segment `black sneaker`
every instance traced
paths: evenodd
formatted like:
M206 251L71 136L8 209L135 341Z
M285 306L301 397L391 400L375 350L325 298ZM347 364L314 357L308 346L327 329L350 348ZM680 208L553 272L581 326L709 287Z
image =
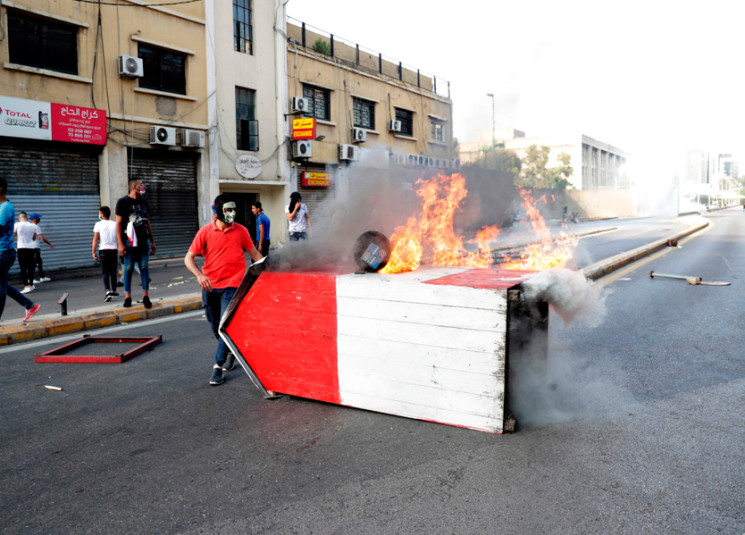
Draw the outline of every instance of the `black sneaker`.
M127 308L131 307L132 303L131 301L131 297L126 297L123 303L123 307Z
M215 364L213 370L210 380L209 384L215 386L222 384L224 380L223 375L223 369L219 365Z
M150 309L152 307L152 303L149 298L148 296L143 296L143 298L142 302L146 309Z
M111 292L107 292L105 296L104 302L110 302L113 298L113 296L111 294Z
M229 353L225 362L222 366L222 369L224 372L231 371L236 368L235 367L235 356L231 353Z
M111 294L113 297L118 297L121 295L118 292L115 291L111 292Z

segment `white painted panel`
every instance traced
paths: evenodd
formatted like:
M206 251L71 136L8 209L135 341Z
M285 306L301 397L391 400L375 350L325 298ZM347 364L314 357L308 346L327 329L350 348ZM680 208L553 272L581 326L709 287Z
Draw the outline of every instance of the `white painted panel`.
M506 309L506 290L486 289L481 289L459 286L452 286L433 284L425 284L404 274L388 275L375 273L360 275L356 274L342 275L337 278L337 297L355 297L363 299L374 298L383 301L392 301L450 306L461 306L467 308L476 308L502 311ZM429 276L425 280L440 278L437 276ZM427 270L431 273L438 270Z
M337 296L338 306L344 309L346 313L358 318L377 319L398 321L402 323L418 323L429 325L488 331L504 331L505 313L499 310L467 308L448 305L415 303L396 301L385 301L374 298L362 298Z
M449 348L418 344L405 344L397 341L364 339L338 333L337 342L337 348L340 354L358 361L357 366L382 366L387 368L402 360L406 360L409 366L444 368L472 373L492 373L496 371L503 374L504 358L504 352L502 348L496 352L456 351Z
M504 390L504 375L503 370L495 370L491 373L477 373L432 366L422 366L405 358L398 358L386 356L373 360L342 356L344 363L345 387L348 391L366 391L365 383L372 381L385 381L396 385L402 390L416 386L422 386L437 389L446 389L450 391L492 397L501 395ZM352 384L361 385L356 387Z
M504 349L504 338L496 336L494 332L475 330L466 331L458 328L410 323L404 323L393 320L389 321L350 317L338 312L337 321L338 334L342 334L374 341L379 339L413 344L428 345L460 350L488 352L494 353Z

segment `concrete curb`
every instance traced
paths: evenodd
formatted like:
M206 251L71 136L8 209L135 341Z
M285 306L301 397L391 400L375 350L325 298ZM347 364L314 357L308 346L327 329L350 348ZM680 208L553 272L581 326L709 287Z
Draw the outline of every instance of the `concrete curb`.
M0 346L65 334L95 329L142 320L158 318L180 313L202 309L201 295L193 295L154 303L152 309L146 309L141 304L128 309L122 308L84 313L77 315L43 320L26 324L21 323L0 327ZM626 252L595 263L582 269L588 279L595 280L635 261L666 247L669 240L678 240L690 235L708 226L710 222L704 221L678 233ZM615 226L576 234L583 236L613 230ZM522 246L515 244L507 249Z
M620 254L604 259L582 269L586 277L591 280L595 280L631 263L660 250L668 246L669 240L679 240L701 230L709 225L708 220L700 224L695 225L681 232L669 236Z
M127 309L122 307L110 310L85 313L75 316L69 316L44 320L27 324L17 324L0 327L0 345L6 345L70 333L97 329L113 325L129 323L142 320L158 318L180 313L201 309L202 305L201 296L177 298L153 304L152 309L146 309L141 304Z

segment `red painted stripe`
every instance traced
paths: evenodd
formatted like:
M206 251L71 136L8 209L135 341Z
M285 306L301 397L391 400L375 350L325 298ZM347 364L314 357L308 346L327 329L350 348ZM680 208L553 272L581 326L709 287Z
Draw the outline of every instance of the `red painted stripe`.
M469 270L459 273L424 282L429 284L459 286L483 289L508 289L518 284L527 278L533 271L527 271L507 270L487 268L479 268Z
M238 307L226 329L227 334L236 345L264 387L269 391L340 404L337 366L336 276L332 273L297 273L265 272L260 275Z

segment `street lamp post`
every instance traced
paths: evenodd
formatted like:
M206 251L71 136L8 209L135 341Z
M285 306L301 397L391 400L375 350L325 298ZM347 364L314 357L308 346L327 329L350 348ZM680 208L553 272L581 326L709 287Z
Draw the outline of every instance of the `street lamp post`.
M495 135L495 109L494 94L492 93L487 93L486 96L491 98L492 104L492 149L494 150L496 146Z

